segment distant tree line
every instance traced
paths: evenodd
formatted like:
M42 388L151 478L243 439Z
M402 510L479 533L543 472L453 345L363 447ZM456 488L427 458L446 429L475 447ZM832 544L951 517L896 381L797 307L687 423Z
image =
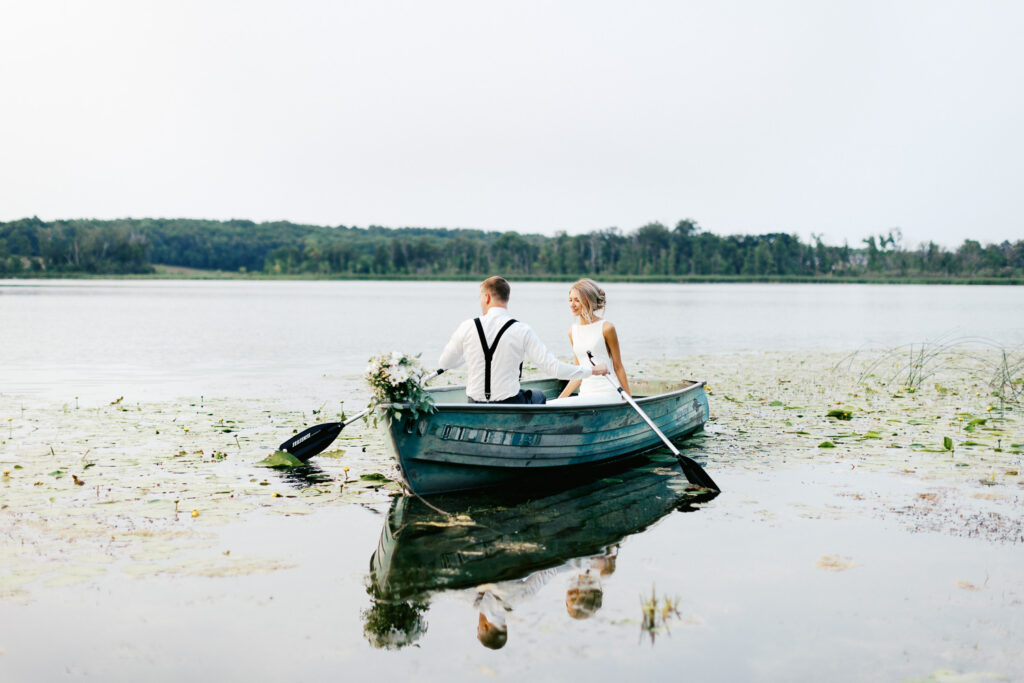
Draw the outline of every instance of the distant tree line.
M818 236L808 243L786 233L721 236L702 230L696 222L686 218L671 228L653 222L626 233L614 227L574 236L562 232L553 236L460 229L323 227L282 222L260 223L244 220L221 221L178 219L74 220L42 221L34 217L0 224L0 276L80 274L142 274L154 272L154 264L233 272L330 277L481 277L498 272L513 277L573 277L581 275L619 279L634 277L664 278L705 277L759 278L780 277L911 279L1018 279L1024 277L1024 240L985 245L970 239L952 251L930 242L911 249L903 245L899 229L868 237L857 247L825 245Z

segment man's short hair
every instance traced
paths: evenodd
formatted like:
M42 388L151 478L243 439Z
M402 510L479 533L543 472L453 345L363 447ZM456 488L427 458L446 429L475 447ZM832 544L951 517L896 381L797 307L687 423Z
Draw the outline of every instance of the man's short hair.
M499 301L508 302L510 297L510 285L507 280L499 276L491 276L481 283L481 289L486 292Z

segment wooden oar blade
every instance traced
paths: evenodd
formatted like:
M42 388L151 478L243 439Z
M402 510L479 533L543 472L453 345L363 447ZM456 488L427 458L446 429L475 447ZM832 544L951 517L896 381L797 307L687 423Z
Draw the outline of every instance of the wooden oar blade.
M339 422L317 424L292 437L280 445L279 450L286 451L300 460L305 461L326 449L336 438L345 425Z
M694 460L677 452L677 457L681 466L682 470L688 481L692 484L717 492L721 490L718 486L702 467Z

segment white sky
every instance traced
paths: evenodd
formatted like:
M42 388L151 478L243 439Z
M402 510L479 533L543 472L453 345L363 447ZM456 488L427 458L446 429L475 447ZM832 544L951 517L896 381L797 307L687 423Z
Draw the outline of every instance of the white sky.
M978 0L726 2L387 1L199 2L0 0L0 218L143 217L243 218L323 224L454 227L576 233L615 226L627 231L656 219L670 226L689 216L715 234L785 232L841 244L900 226L909 246L928 239L953 247L969 236L984 242L1024 238L1024 2Z

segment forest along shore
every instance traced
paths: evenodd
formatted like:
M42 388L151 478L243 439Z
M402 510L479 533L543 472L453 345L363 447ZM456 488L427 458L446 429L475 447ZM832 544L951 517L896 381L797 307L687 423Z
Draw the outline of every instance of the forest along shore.
M527 279L570 281L584 275L603 281L802 281L1019 284L1024 282L1024 239L987 245L968 239L953 250L933 242L905 245L899 229L868 236L855 245L826 245L817 237L809 244L788 233L720 236L705 230L693 219L682 219L672 229L656 221L627 232L612 228L576 235L561 233L552 236L464 229L359 227L302 225L284 221L265 223L179 219L66 220L44 221L34 217L0 223L0 277L62 277L86 275L137 275L177 273L179 277L274 276L317 278L481 279L496 273L521 281Z
M226 397L143 404L121 395L99 403L51 403L0 394L0 527L3 531L0 600L25 602L48 587L97 581L106 576L180 575L222 577L280 570L292 566L286 557L225 555L217 545L217 528L239 522L258 524L263 515L307 515L327 507L356 503L379 504L400 493L396 472L378 432L360 422L345 430L331 448L299 471L281 472L260 465L288 435L314 422L338 419L320 408L297 412L267 402ZM770 485L796 468L811 467L847 481L829 508L809 512L826 518L835 514L893 517L910 530L977 536L993 542L1024 543L1022 456L1024 449L1022 359L995 351L958 348L908 357L904 352L742 353L635 362L627 369L632 376L707 378L712 417L705 434L684 442L688 454L700 460L727 492L730 480L754 474ZM361 404L352 396L351 413Z

